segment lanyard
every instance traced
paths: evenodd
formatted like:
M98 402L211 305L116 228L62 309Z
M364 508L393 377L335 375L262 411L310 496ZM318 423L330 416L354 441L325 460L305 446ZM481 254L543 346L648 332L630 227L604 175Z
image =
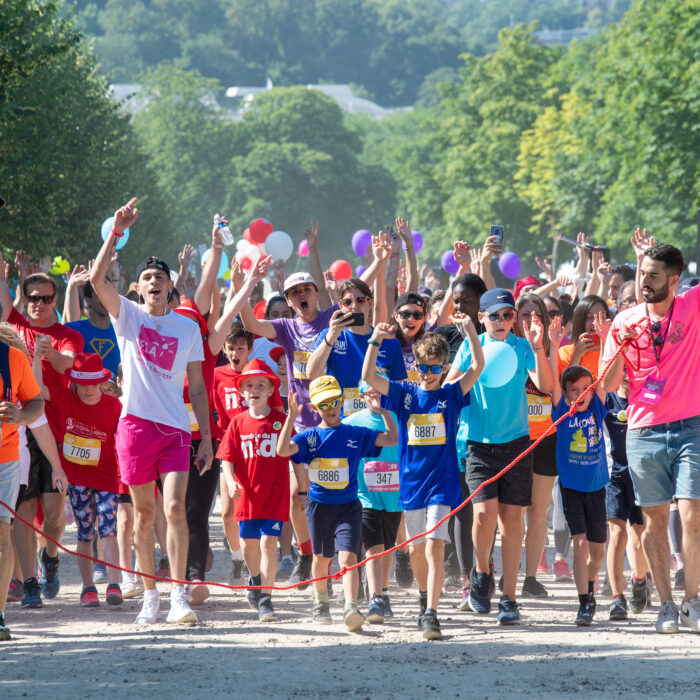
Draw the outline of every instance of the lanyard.
M652 345L657 365L657 374L660 369L660 361L661 355L670 328L675 302L674 298L670 312L666 329L659 347L657 351L656 338L651 330L651 324L650 322L649 331L652 341ZM646 317L650 319L648 310L648 306L645 305ZM659 321L659 330L661 327L661 321Z

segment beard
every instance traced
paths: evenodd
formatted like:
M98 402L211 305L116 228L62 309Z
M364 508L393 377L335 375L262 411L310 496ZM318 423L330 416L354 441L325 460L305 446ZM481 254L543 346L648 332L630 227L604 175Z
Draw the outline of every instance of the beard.
M663 287L659 288L658 290L654 290L647 288L642 288L642 293L645 303L660 303L667 299L669 295L669 284L667 280Z

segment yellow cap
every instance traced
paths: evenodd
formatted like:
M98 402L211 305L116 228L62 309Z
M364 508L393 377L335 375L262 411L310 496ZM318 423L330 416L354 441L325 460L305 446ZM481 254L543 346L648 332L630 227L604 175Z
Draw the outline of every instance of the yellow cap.
M323 375L313 380L309 385L310 400L313 406L342 396L342 391L337 381L333 376Z

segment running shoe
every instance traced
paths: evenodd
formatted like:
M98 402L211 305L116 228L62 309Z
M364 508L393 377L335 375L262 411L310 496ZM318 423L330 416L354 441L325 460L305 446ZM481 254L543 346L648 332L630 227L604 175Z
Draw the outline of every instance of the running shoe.
M667 600L662 603L657 617L656 626L656 632L663 634L678 633L678 625L679 611L673 600Z
M228 584L234 586L238 586L245 585L245 580L243 575L244 561L242 560L232 560L231 571L228 578Z
M419 612L417 622L419 628L422 627L422 616L426 613L427 607L427 593L421 594L419 592Z
M393 611L391 607L389 595L387 594L383 594L382 597L384 604L384 619L390 619L394 617Z
M23 584L24 592L21 604L21 608L41 608L43 605L41 594L41 588L36 577L25 580Z
M12 578L9 585L7 597L7 602L21 602L24 594L24 588L23 584L21 580L16 578Z
M516 625L521 623L521 617L519 611L519 607L516 601L511 600L508 596L504 595L500 600L498 606L499 611L498 616L498 625Z
M344 611L344 624L349 632L357 632L361 630L364 622L364 617L356 606L351 606Z
M610 597L612 596L612 590L607 573L606 572L602 586L597 591L601 596Z
M700 599L696 596L682 603L680 610L680 620L682 624L689 628L694 632L700 633Z
M544 598L548 597L548 592L541 582L540 582L533 576L525 577L522 588L522 597Z
M261 589L247 589L247 597L249 604L252 609L257 610L259 602L261 595ZM253 578L249 575L247 583L249 586L258 585L253 582Z
M290 585L298 584L302 582L308 581L311 577L312 555L300 554L293 569L288 581ZM304 583L296 587L299 590L304 590L308 587L309 583Z
M328 625L332 624L332 620L329 603L320 602L313 606L313 621L318 624L323 625Z
M492 584L493 575L480 572L477 572L475 566L471 573L469 601L469 608L474 612L480 614L488 614L491 609L491 601L490 588Z
M128 599L134 598L143 593L144 587L140 579L136 578L130 578L124 580L121 587L123 598Z
M633 576L631 583L631 592L629 608L632 613L637 614L649 607L649 593L646 579L636 582Z
M440 630L440 625L435 610L429 609L421 616L421 626L423 633L423 638L427 640L441 640L443 636Z
M4 613L0 612L0 641L7 641L11 639L10 629L6 625L4 617Z
M172 589L171 594L170 610L166 619L167 623L196 623L197 619L196 615L191 609L186 597L183 589Z
M462 589L463 585L460 577L454 574L449 574L445 577L444 584L444 591L457 591Z
M397 550L395 553L395 568L394 573L396 582L398 586L405 589L411 587L413 583L414 577L410 561L410 554Z
M596 603L594 595L590 593L588 601L580 605L575 621L576 626L590 626L592 623L596 608Z
M108 605L116 606L123 604L123 597L120 585L113 582L108 584L106 594L106 601Z
M384 618L385 606L383 597L375 594L372 597L369 604L367 617L367 621L372 624L384 624Z
M86 608L92 608L99 607L99 602L97 589L93 586L87 586L82 589L80 600L80 606Z
M684 568L681 568L676 571L674 579L674 589L679 590L685 590L685 579Z
M159 564L155 573L156 576L164 578L170 578L170 569L168 556L165 554L163 554L160 559Z
M140 625L147 625L156 624L159 612L159 595L156 590L155 595L144 595L141 611L139 613L135 621L135 624Z
M276 581L287 581L290 577L294 569L294 562L291 556L283 556L276 574Z
M610 604L609 613L609 620L624 620L628 619L628 610L627 601L623 594L613 598Z
M562 557L554 561L552 565L552 572L554 576L554 583L563 582L573 582L573 577L566 559Z
M536 573L539 574L548 574L549 572L546 555L546 551L543 551L542 557L538 566Z
M260 622L275 622L277 619L272 603L271 594L264 594L260 596L258 604L258 618Z
M194 579L191 584L198 584L190 586L190 594L189 598L192 605L195 606L202 606L210 594L209 588L198 579Z
M54 599L57 595L60 589L60 581L58 576L59 562L58 557L51 558L47 555L45 547L42 547L38 554L41 568L41 575L40 584L43 596L48 599Z
M471 587L468 582L467 585L463 587L461 603L458 605L458 609L462 611L469 611L469 598Z
M94 584L108 583L108 578L105 564L97 563L93 563L93 574L92 579Z

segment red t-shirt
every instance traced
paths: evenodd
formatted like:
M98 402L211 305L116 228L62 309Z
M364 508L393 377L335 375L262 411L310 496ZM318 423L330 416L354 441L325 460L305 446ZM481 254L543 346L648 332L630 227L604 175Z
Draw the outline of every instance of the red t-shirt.
M46 414L53 431L57 437L60 456L62 466L71 484L108 492L117 493L119 476L115 444L115 433L121 410L121 404L116 397L104 394L98 403L94 405L85 404L72 389L50 388L50 400L46 404Z
M269 519L285 521L289 519L290 494L289 459L277 456L276 451L279 434L287 417L282 413L273 409L265 418L253 418L248 411L240 413L232 419L219 447L217 454L218 459L234 463L235 479L242 489L242 496L234 500L234 519L238 521L256 519Z
M59 352L71 351L76 354L83 351L84 343L83 337L79 332L59 323L54 324L46 328L31 327L28 319L12 308L8 317L7 322L12 324L26 346L33 359L37 335L45 335L50 337L52 341L52 347ZM43 381L48 388L57 387L66 388L69 380L65 374L59 374L46 358L42 358Z

